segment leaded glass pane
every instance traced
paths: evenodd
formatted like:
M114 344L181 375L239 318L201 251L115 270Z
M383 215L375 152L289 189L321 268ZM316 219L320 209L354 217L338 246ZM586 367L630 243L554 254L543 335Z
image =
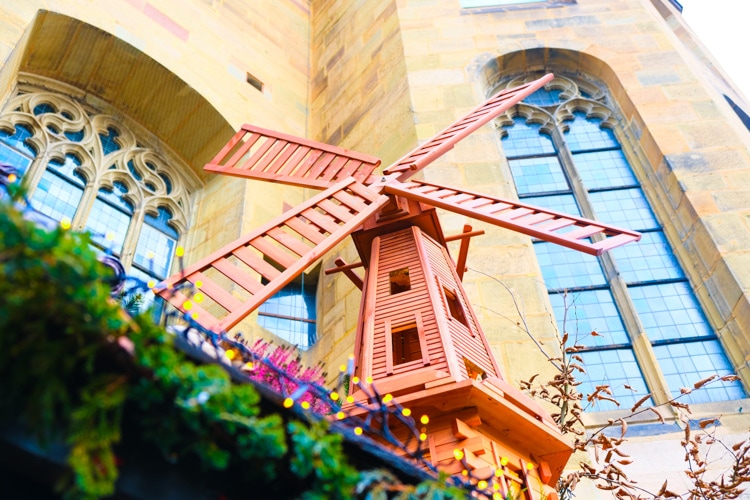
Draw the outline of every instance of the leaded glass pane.
M304 350L313 344L316 339L316 320L315 285L303 286L297 283L292 283L278 292L261 306L259 310L258 321L259 325L273 332L280 337Z
M637 188L627 189L589 193L590 197L597 219L610 224L634 230L657 229L659 226L641 189Z
M24 125L16 125L13 134L0 129L0 141L17 150L25 154L29 157L36 157L37 151L29 144L26 141L32 137L33 133L31 129Z
M134 263L138 265L148 273L160 279L166 278L170 269L176 245L176 239L171 237L150 224L149 224L148 215L146 220L142 227L134 257Z
M611 250L611 253L614 257L621 275L628 284L658 280L679 279L684 278L683 272L673 253L664 235L661 231L643 233L640 241L631 243Z
M578 172L585 188L590 190L594 189L633 186L637 187L638 183L621 149L613 151L606 151L574 154L573 158Z
M568 185L557 157L551 157L531 158L511 160L509 162L516 186L518 194L521 195L554 191L564 191L569 189Z
M548 289L559 290L606 284L606 280L599 261L596 257L555 244L544 242L537 242L534 246L545 283Z
M547 90L543 88L536 91L525 99L524 102L532 105L541 106L550 106L558 104L560 101L560 95L562 91L558 89Z
M653 341L708 336L714 336L692 291L686 282L677 282L640 286L628 287L632 300L648 338Z
M541 125L539 124L527 123L525 119L521 117L515 117L513 126L505 128L507 134L503 139L503 147L506 157L510 158L514 157L523 156L555 153L555 149L551 139L547 134L540 133Z
M549 294L558 326L558 330L569 334L568 346L576 344L588 347L598 347L615 344L630 344L629 339L619 313L609 290L590 290L566 293ZM591 335L594 331L597 335Z
M620 407L609 401L597 401L590 409L594 411L600 411L631 408L636 402L649 392L640 370L632 349L613 349L608 350L577 353L584 359L583 366L587 373L583 374L576 372L575 376L583 383L576 389L583 395L584 400L581 405L586 405L586 395L594 393L596 386L608 385L612 393L612 397L620 403Z
M41 178L33 195L31 202L32 207L53 219L59 221L65 218L72 220L77 208L83 193L83 189L67 180L53 173L49 170L46 170Z
M0 142L0 163L14 167L18 173L19 177L24 175L32 161L32 158L26 156L2 142Z
M102 200L101 198L97 198L94 202L92 209L87 220L86 227L91 233L93 241L106 249L110 250L117 255L121 254L125 238L131 218L129 214L125 213Z
M574 121L566 123L570 129L565 134L565 140L571 152L575 153L581 151L596 149L613 148L619 148L620 146L611 129L600 127L601 120L593 118L586 118L585 114L580 112L576 112Z
M693 384L714 374L726 375L734 372L718 340L709 340L705 341L654 346L653 349L673 397L679 396L681 388L693 388ZM719 381L709 384L682 397L678 400L687 403L697 403L737 399L746 397L740 381L728 382Z
M118 131L111 127L107 128L107 134L100 133L99 136L103 151L105 156L111 153L121 149L121 147L116 140L119 135Z
M564 213L570 215L581 216L580 211L573 195L551 195L547 196L536 196L524 197L521 201L526 204L534 205L540 207Z

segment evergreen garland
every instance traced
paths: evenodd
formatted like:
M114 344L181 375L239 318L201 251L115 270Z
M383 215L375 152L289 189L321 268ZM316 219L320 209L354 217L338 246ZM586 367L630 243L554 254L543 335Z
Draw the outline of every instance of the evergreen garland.
M226 371L217 365L198 365L172 346L172 336L144 315L131 318L111 296L105 281L109 270L99 263L88 236L60 229L45 231L26 219L7 200L0 202L0 340L0 423L22 423L42 443L64 442L68 447L67 464L71 474L58 486L68 498L99 498L113 494L118 476L118 447L130 441L157 448L168 463L197 462L201 470L233 471L231 477L249 485L261 482L278 491L278 497L330 498L462 498L466 492L433 480L416 487L401 485L386 472L361 472L347 463L340 435L328 432L326 422L286 421L278 413L261 416L259 395L250 384L233 383Z

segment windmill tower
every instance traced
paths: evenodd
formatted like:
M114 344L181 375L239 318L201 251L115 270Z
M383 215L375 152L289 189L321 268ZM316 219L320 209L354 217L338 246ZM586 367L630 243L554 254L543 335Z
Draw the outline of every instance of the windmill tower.
M205 327L218 332L233 327L350 234L354 241L362 262L349 265L337 259L338 267L327 272L344 272L363 290L355 349L355 374L414 410L430 415L429 461L450 473L460 473L464 465L453 458L456 449L469 467L479 472L503 471L495 480L501 493L518 486L531 499L539 491L552 498L556 482L572 451L545 410L504 380L461 284L471 229L453 238L443 235L436 207L595 255L640 238L638 233L529 205L412 179L416 174L464 138L552 80L551 74L536 81L495 95L478 108L383 171L383 175L373 175L381 160L367 155L247 125L240 130L205 169L215 173L321 189L321 193L160 284L161 296ZM172 289L184 281L200 282L205 301L198 305ZM445 243L461 238L458 265L451 259ZM360 265L366 270L364 281L351 271ZM352 393L355 399L364 400L368 395L361 391Z

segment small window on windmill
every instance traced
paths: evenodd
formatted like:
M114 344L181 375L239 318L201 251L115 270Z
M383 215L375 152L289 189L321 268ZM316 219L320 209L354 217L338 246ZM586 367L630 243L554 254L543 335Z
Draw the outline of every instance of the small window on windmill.
M479 381L484 380L487 376L485 371L477 365L468 359L464 357L464 361L467 373L469 379Z
M463 324L468 327L468 324L464 310L455 292L443 287L444 294L446 301L450 314L453 319L457 320Z
M416 324L412 324L393 331L392 332L393 365L397 365L413 361L422 359L418 328Z
M402 268L389 272L390 290L391 295L401 293L410 290L411 288L409 273L409 268Z

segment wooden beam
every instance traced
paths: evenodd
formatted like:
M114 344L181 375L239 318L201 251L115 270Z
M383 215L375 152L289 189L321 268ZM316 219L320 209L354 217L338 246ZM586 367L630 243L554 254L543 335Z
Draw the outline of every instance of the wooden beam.
M345 276L349 278L352 282L359 290L363 290L363 280L355 273L351 270L364 266L362 262L352 263L354 264L348 264L341 258L336 258L334 262L338 267L327 269L324 271L327 276L339 272L343 272Z

